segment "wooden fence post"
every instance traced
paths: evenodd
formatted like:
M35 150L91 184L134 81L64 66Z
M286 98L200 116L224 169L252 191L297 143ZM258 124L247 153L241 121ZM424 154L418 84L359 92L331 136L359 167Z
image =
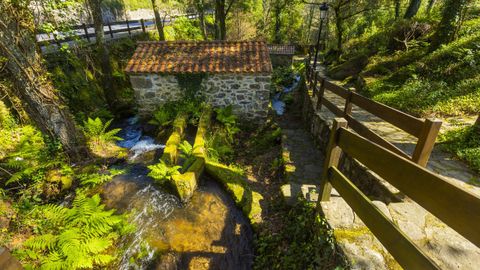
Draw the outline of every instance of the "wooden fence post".
M113 32L111 27L111 23L109 22L108 21L108 26L110 35L113 40L114 37Z
M326 151L326 157L324 163L323 170L320 182L318 205L320 201L329 201L332 187L330 182L328 181L329 177L328 176L330 167L338 167L342 151L337 145L338 131L341 128L347 128L347 120L343 118L335 118L330 133L328 144Z
M145 25L144 20L145 19L142 19L140 20L141 24L142 30L145 34L146 32Z
M316 93L317 89L318 78L318 74L316 71L313 76L314 76L313 81L312 85L311 83L312 91L312 97L314 97Z
M61 48L61 43L58 39L57 34L53 33L54 40L58 47Z
M84 30L85 36L88 42L90 42L90 37L88 31L88 29L85 23L83 23L82 26Z
M352 92L351 90L348 94L347 98L345 99L344 116L345 117L347 116L345 115L350 115L352 111L352 106L353 104L351 102L352 96Z
M126 22L127 26L127 28L129 36L131 36L131 32L129 24L129 23L128 19Z
M322 77L321 80L320 88L317 94L317 98L316 109L314 110L321 110L322 104L322 99L324 94L325 88L325 81L326 79Z
M442 121L436 119L434 120L426 119L423 128L419 137L418 136L418 141L412 156L412 161L416 163L421 166L426 167L427 164L432 151L435 144L436 138L440 130L442 123Z

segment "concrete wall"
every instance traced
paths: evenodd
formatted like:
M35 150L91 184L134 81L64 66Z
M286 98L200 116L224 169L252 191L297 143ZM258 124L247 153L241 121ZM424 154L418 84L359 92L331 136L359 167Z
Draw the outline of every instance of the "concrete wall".
M268 110L271 76L270 74L208 74L202 81L198 88L197 94L205 99L207 102L215 107L224 107L232 104L235 113L241 117L247 119L262 119L266 118ZM151 113L159 106L168 101L178 100L184 97L184 90L179 86L177 77L173 75L147 74L131 74L130 79L135 92L136 99L140 115L147 116Z

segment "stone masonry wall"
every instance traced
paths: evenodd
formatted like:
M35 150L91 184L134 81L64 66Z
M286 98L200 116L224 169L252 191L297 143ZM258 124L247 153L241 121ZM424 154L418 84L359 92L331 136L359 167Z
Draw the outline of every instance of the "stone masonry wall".
M343 155L340 161L340 170L363 192L372 199L388 202L398 200L397 196L393 194L386 182L377 175L355 159L349 156ZM327 112L323 109L320 111L316 109L317 105L316 98L314 98L308 93L306 85L303 82L302 85L299 97L299 101L302 105L302 115L303 121L307 128L313 136L314 142L323 155L325 156L331 129L334 117L331 113Z
M265 119L268 112L269 96L271 80L271 74L209 74L203 79L199 89L198 95L203 96L208 103L215 107L224 107L229 105L233 105L234 113L247 120L256 119ZM182 98L184 90L180 88L176 75L143 74L138 75L130 75L130 79L134 90L140 116L146 116L151 113L159 106L168 101L178 100Z

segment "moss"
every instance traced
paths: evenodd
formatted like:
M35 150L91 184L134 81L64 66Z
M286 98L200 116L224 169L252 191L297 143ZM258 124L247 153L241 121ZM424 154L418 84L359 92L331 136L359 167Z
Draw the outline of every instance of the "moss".
M173 131L171 135L167 141L165 147L164 152L161 158L164 161L168 164L176 164L178 159L178 146L181 142L187 123L188 115L183 113L179 113L175 119L173 125Z
M206 158L206 152L205 145L207 132L210 125L211 115L211 110L208 106L203 112L201 117L200 118L196 135L194 142L193 151L193 155L197 157Z
M182 202L185 202L189 200L193 194L197 187L197 177L195 173L193 172L187 172L183 174L173 175L172 180L172 184L177 194L180 198Z
M202 73L190 74L184 73L186 74L177 74L176 77L177 80L180 88L184 91L185 98L194 100L197 96L197 93L200 87L203 80L203 79L207 77L207 73Z
M373 236L373 235L367 227L358 227L360 228L350 229L335 229L334 231L334 235L337 240L338 241L342 241L344 240L350 242L356 242L358 238L366 235L370 235Z
M262 210L260 203L263 199L262 195L254 191L249 187L244 174L242 170L237 168L233 168L222 164L207 160L205 168L210 175L222 184L225 188L232 196L237 206L241 208L243 212L249 219L252 225L256 225L260 223Z

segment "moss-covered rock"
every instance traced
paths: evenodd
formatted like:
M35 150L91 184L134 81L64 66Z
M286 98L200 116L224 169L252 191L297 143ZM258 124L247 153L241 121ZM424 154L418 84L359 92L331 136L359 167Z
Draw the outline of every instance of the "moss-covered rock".
M193 195L193 194L197 187L197 179L195 173L191 172L187 172L183 174L174 175L172 178L172 185L175 190L175 191L180 198L182 202L185 202L189 200Z
M184 113L179 113L175 119L173 125L173 131L171 135L167 141L165 147L164 152L161 158L164 161L168 164L177 164L178 156L179 155L178 146L181 143L187 123L188 115Z
M210 121L211 113L210 109L206 109L202 115L199 122L199 126L197 131L193 148L193 154L196 158L183 174L174 175L171 180L171 186L183 202L187 202L192 196L198 185L199 179L204 171L206 151L205 148L205 138ZM175 120L174 127L174 131L167 143L162 159L167 162L176 162L170 164L176 164L178 156L178 145L180 144L182 135L186 125L187 116L183 114Z
M222 164L207 160L205 166L207 173L222 184L227 191L231 194L237 206L241 208L244 213L249 219L252 225L255 225L261 222L262 218L261 216L262 210L260 203L263 199L262 195L252 190L248 185L246 177L241 169L230 167Z

